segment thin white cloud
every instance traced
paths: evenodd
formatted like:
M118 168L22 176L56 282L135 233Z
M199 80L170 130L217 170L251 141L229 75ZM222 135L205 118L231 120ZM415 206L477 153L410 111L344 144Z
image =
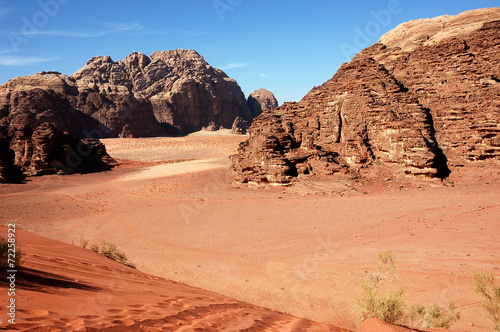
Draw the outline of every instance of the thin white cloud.
M184 32L184 33L190 36L201 36L206 35L211 33L208 31L197 31L187 30L185 31Z
M251 65L248 63L230 63L228 64L219 68L222 70L229 70L233 69L247 67Z
M122 24L114 24L108 23L106 28L104 28L98 31L82 31L60 30L35 30L27 32L21 32L17 34L22 35L29 36L38 35L59 36L66 37L85 38L100 37L111 34L123 32L134 31L139 31L144 29L144 27L138 23Z
M172 33L170 31L152 30L150 31L141 31L136 33L136 35L153 35L164 34L168 34Z
M47 58L37 57L33 57L11 56L1 56L0 54L0 65L5 66L28 66L37 64L47 62L55 61L61 59L58 57Z
M9 13L13 11L13 9L11 8L6 7L6 3L5 1L1 1L0 3L0 7L2 7L0 10L0 21L6 20L8 17Z

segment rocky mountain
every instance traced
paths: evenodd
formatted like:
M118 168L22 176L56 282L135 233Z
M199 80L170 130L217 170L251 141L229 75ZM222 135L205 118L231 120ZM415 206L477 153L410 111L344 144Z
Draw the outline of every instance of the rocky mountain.
M321 86L313 88L299 103L286 103L273 111L266 111L254 121L250 129L250 138L239 147L239 154L232 156L232 169L237 172L237 181L242 183L253 182L259 183L288 184L301 175L313 174L328 175L339 173L359 174L362 169L383 166L386 173L416 176L446 178L450 173L450 168L480 162L492 162L497 168L500 157L500 7L466 12L456 16L445 16L405 23L383 36L379 42L357 54L351 62L344 64L332 78Z
M264 111L271 111L278 107L278 102L275 97L273 93L265 89L256 90L249 95L247 101L249 109L250 108L252 116L255 117L259 115Z
M246 99L237 82L218 69L211 66L195 50L171 50L173 51L155 52L149 57L141 53L132 53L123 60L115 62L108 56L94 58L72 76L78 83L82 90L87 90L89 94L96 93L112 100L120 97L124 99L117 109L102 108L99 101L95 104L92 96L84 95L80 98L79 107L86 113L97 119L111 129L114 136L158 136L162 134L185 134L200 130L213 122L217 127L230 128L238 116L248 121L252 121L252 116L246 104ZM135 119L135 115L129 114L135 120L131 122L127 115L138 106L143 109L144 118L139 121ZM115 124L108 121L110 113L123 120ZM123 128L127 126L132 126L132 122L140 123L143 128ZM148 128L151 132L144 132L144 128Z
M43 72L29 76L15 78L0 86L0 138L9 149L0 159L0 181L5 181L15 166L19 166L26 175L35 175L61 172L81 172L107 169L114 163L96 139L107 137L139 137L184 134L199 130L210 125L219 128L232 128L234 120L251 122L253 118L243 93L237 83L220 70L212 67L197 52L190 50L174 50L154 53L149 57L141 53L133 53L121 61L113 61L109 56L93 57L86 65L70 77L56 72ZM14 164L10 161L12 152Z

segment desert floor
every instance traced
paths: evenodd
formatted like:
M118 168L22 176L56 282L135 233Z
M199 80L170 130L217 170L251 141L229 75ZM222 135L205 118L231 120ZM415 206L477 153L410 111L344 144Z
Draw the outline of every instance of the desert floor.
M233 184L228 157L246 137L220 134L216 135L195 135L178 138L116 139L103 140L110 154L123 164L112 171L94 174L32 178L24 185L0 185L0 224L16 221L19 228L53 239L78 245L84 238L91 245L105 241L117 244L141 272L219 293L235 299L313 320L355 330L357 321L352 312L352 304L362 293L361 285L377 267L377 253L390 249L397 263L397 279L384 281L382 287L392 288L402 284L405 288L404 296L408 305L438 303L445 306L452 300L461 311L461 320L450 327L455 330L491 331L491 322L483 315L480 298L474 292L470 282L473 271L494 272L498 279L500 264L500 168L484 168L479 165L469 168L453 168L451 177L444 183L433 180L410 180L348 183L340 179L301 181L295 186L274 188L239 187Z

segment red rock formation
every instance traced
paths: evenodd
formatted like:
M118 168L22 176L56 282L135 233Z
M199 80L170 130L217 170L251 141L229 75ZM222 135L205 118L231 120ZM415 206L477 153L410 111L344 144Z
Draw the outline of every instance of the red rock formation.
M92 58L87 65L71 76L78 82L80 88L84 86L94 90L99 86L98 95L106 97L118 94L128 96L122 104L125 113L138 108L130 103L136 103L145 110L139 114L153 114L157 122L161 124L166 133L185 134L207 127L212 121L217 127L230 128L238 115L248 121L253 120L250 111L246 105L246 101L239 85L220 70L209 65L202 56L192 50L172 50L174 51L155 52L148 57L142 53L133 53L121 61L113 62L109 56ZM84 97L79 104L79 108L103 122L108 118L109 109L96 107L91 99L96 96ZM158 129L145 135L129 127L127 132L129 136L159 136ZM124 121L130 126L132 122L141 123L144 128L152 128L150 119L145 118L140 121ZM115 112L120 114L121 106ZM135 101L128 94L135 96Z
M246 134L249 127L250 127L250 123L243 119L239 117L238 116L235 120L231 129L232 134L241 135L242 135Z
M249 182L283 184L291 183L299 174L332 174L338 172L358 173L359 169L375 165L396 165L401 172L410 175L444 178L450 174L449 166L483 160L500 161L500 101L499 67L500 57L500 9L487 9L463 13L455 18L450 16L404 24L382 37L380 42L362 51L349 63L343 65L331 80L313 89L298 103L287 103L272 112L266 112L255 120L250 129L250 139L240 145L239 154L232 156L232 167L238 174L237 181L244 183Z
M54 72L44 72L29 76L15 78L0 86L0 138L7 139L9 147L15 154L13 166L6 156L0 162L0 180L5 179L15 165L20 166L27 175L34 175L52 173L61 170L65 172L82 172L103 168L105 163L112 162L101 145L95 141L80 141L85 138L163 136L169 134L186 134L210 125L217 128L231 128L237 116L249 122L253 119L244 96L237 83L220 70L212 67L195 51L176 50L154 53L149 58L141 53L133 53L121 61L113 62L109 56L95 57L71 77ZM94 151L88 155L84 153L72 153L79 148L87 148ZM71 162L73 156L80 161ZM75 164L71 168L66 164Z
M59 172L66 173L80 173L105 170L113 167L115 163L107 154L102 144L94 140L82 140L84 133L90 131L89 122L85 115L74 109L71 104L62 93L68 93L71 87L62 75L51 73L43 73L30 77L11 80L0 89L0 136L5 141L4 154L14 156L8 158L3 162L5 169L17 170L19 168L27 175L41 175ZM19 175L15 173L9 175L5 174L0 176L3 181L19 181ZM44 89L38 88L40 79L47 81Z
M256 90L250 94L247 100L248 105L251 111L253 117L260 115L264 111L271 111L278 107L278 102L275 97L273 93L265 89Z

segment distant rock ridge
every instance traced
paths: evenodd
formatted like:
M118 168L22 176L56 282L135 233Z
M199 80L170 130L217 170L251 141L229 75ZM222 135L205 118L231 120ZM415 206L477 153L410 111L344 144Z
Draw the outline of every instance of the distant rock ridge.
M162 127L163 131L156 129L150 133L138 132L129 129L120 136L158 136L162 134L186 134L200 130L213 122L217 127L230 128L237 116L251 122L252 116L247 106L245 97L236 81L230 78L222 71L209 65L195 50L173 50L161 52L155 52L149 57L141 53L132 53L123 60L115 62L108 56L94 58L72 76L80 84L92 89L96 83L101 88L99 92L105 94L116 91L124 95L128 93L147 109L148 113L153 114L158 124ZM96 118L106 118L106 111L101 108L91 114ZM156 128L142 121L145 127ZM115 132L119 137L122 132Z
M239 183L267 183L280 185L289 184L302 175L346 173L359 177L362 170L376 165L385 167L385 174L445 178L450 174L450 167L485 161L491 162L497 168L500 157L500 7L466 12L456 16L448 16L405 23L382 37L379 42L357 54L351 62L344 64L332 78L321 86L313 88L299 103L286 103L273 111L266 111L255 119L250 129L250 138L240 146L238 154L230 158Z
M161 52L155 52L148 57L142 53L132 53L123 60L113 61L108 55L91 58L85 66L69 77L56 72L43 72L28 76L15 78L0 86L0 138L14 153L14 165L9 165L11 158L0 158L0 181L7 181L7 174L12 174L16 164L27 175L48 174L58 172L83 172L103 169L104 163L110 167L114 164L98 141L83 141L87 139L97 139L105 137L144 137L188 134L208 126L231 129L236 119L250 123L253 118L244 95L236 81L230 78L222 71L211 66L195 50L173 50ZM63 167L64 161L72 167Z

